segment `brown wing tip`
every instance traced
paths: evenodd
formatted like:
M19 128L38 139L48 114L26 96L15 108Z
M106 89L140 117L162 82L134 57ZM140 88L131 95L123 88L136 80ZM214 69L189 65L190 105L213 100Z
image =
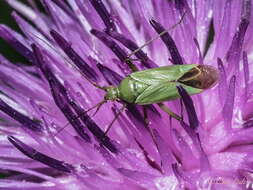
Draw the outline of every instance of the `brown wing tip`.
M206 89L210 88L216 84L219 79L219 72L215 67L208 65L199 65L193 68L182 76L178 81L184 84L195 88L202 89Z
M213 86L218 82L219 78L219 73L218 69L215 68L215 67L208 65L198 65L197 67L200 69L201 73L198 77L199 81L201 81L201 84L199 88L203 89L207 89L212 87Z

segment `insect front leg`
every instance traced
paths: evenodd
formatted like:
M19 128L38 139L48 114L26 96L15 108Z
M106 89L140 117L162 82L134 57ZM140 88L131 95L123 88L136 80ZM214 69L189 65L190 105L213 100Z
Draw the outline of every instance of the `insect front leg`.
M108 126L106 130L105 131L104 135L106 136L109 131L114 123L118 118L123 111L127 105L125 104L123 104L123 105L120 109L116 114L114 118Z

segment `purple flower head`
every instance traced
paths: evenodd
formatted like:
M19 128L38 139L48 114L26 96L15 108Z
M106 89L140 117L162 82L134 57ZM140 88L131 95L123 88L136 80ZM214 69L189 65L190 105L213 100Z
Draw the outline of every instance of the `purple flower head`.
M35 190L50 189L67 189L154 190L188 189L192 190L253 189L253 136L252 81L253 42L252 9L251 0L222 1L202 0L147 0L143 1L139 0L45 0L37 1L27 0L28 4L24 4L17 0L6 0L14 9L13 16L23 33L19 34L5 25L0 25L0 37L7 41L13 48L27 59L31 66L10 63L7 59L0 55L0 103L1 149L0 166L2 175L0 189L31 189ZM177 85L177 91L182 98L160 104L141 106L126 103L124 111L120 114L122 102L114 101L103 102L105 94L104 87L116 86L134 70L143 70L172 64L179 65L192 64L211 65L219 70L219 82L212 88L204 90L201 94L190 96L183 86ZM179 121L170 117L163 110L166 106L183 119ZM142 45L162 33L160 37L136 51ZM105 132L113 119L115 121L109 131ZM215 71L211 75L214 81L217 77ZM37 5L38 1L43 6L43 12ZM96 105L100 105L98 109L89 110ZM137 52L129 59L129 55L133 51ZM173 25L173 29L166 31Z

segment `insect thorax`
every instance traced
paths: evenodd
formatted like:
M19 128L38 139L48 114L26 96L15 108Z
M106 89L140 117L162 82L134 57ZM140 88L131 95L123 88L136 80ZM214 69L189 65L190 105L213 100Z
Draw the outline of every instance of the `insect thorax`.
M129 103L134 103L136 99L148 86L146 84L136 81L129 76L122 80L118 87L113 86L107 87L106 92L107 90L107 92L104 98L106 100L113 100L111 101L117 100L121 100L125 101Z
M124 79L123 79L118 87L120 98L120 99L125 101L129 103L135 103L135 101L137 98L149 85L143 83L133 79L131 76L129 76Z
M111 100L113 101L119 99L120 95L118 87L110 86L111 87L107 87L106 92L107 92L104 98L106 100Z

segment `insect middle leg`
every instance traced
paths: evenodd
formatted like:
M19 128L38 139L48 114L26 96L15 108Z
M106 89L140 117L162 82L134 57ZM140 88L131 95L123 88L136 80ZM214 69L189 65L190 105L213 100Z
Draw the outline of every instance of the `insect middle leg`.
M183 120L182 119L182 117L181 117L172 111L165 105L162 103L158 103L158 106L165 112L170 116L174 118L179 121Z

